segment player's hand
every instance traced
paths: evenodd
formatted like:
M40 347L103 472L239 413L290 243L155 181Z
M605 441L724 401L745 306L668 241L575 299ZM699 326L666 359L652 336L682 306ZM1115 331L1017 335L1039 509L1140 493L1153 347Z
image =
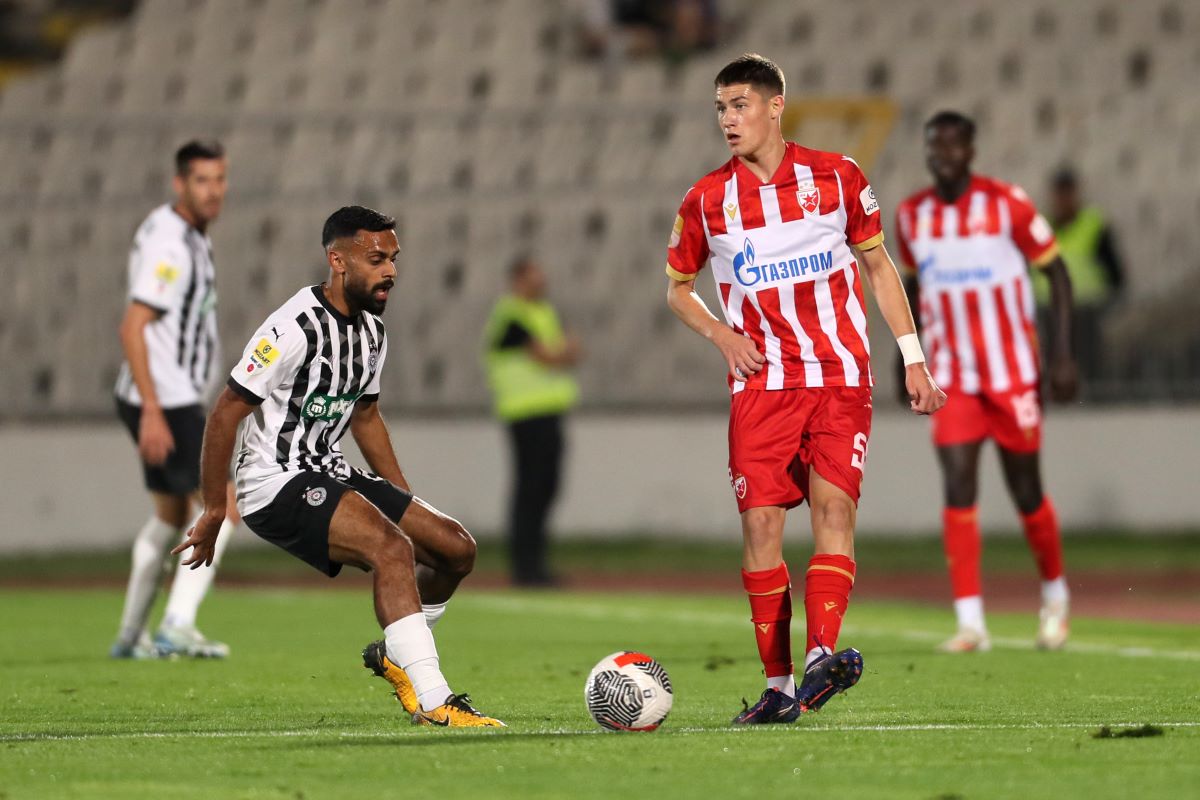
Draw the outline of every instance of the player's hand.
M1049 371L1049 385L1051 398L1056 402L1063 403L1073 400L1078 390L1079 377L1076 363L1071 358L1057 358L1052 361Z
M713 342L719 350L726 361L730 373L736 381L744 382L752 375L761 371L766 360L749 337L743 335L726 326L722 326L713 337Z
M178 555L190 547L192 551L190 558L181 562L181 567L189 567L193 570L203 566L210 566L213 560L215 551L215 545L221 525L224 519L224 513L215 514L205 510L198 519L196 525L187 532L185 540L171 551L171 555Z
M161 409L155 407L143 408L139 425L138 443L139 453L143 461L149 465L155 467L162 466L166 461L170 453L174 450L175 444L164 414Z
M905 370L905 386L909 399L910 409L917 414L926 415L934 413L945 405L946 395L935 383L924 362L918 362L907 366Z

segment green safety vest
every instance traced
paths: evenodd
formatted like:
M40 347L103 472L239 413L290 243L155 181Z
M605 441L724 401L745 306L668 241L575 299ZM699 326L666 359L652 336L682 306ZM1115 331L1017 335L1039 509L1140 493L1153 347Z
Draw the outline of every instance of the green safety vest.
M488 322L485 335L485 360L489 384L493 394L495 414L505 422L565 412L577 402L579 391L575 379L563 369L547 367L533 358L525 347L498 347L510 324L514 322L529 331L532 337L546 348L553 350L565 345L565 336L555 309L547 301L529 300L507 294L498 301Z
M1108 276L1097 257L1098 246L1105 226L1104 217L1096 208L1085 208L1080 211L1071 222L1055 228L1056 238L1071 281L1074 304L1078 306L1100 305L1109 298L1111 291ZM1034 269L1033 273L1035 296L1039 305L1047 305L1050 300L1050 284L1042 270Z

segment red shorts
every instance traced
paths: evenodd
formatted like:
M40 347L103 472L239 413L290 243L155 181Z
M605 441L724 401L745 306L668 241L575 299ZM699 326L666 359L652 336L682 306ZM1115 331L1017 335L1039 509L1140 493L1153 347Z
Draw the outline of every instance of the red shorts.
M807 497L809 468L844 491L857 503L859 498L872 417L871 392L870 387L826 387L809 389L745 390L732 395L729 429L729 475L740 513L752 507L771 506L796 507Z
M964 393L953 387L947 390L947 401L944 407L931 416L934 445L941 447L980 442L991 437L1005 450L1024 453L1038 451L1041 441L1041 403L1039 390L1035 387L1026 386L1003 392L984 391L974 394Z

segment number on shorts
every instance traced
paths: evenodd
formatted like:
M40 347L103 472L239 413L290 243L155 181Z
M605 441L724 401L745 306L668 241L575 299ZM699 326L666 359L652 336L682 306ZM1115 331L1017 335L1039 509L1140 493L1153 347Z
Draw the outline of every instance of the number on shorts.
M1031 390L1023 394L1012 396L1012 403L1014 414L1018 427L1022 429L1029 429L1036 428L1040 422L1040 411L1036 390Z
M860 432L855 435L853 443L853 452L850 459L851 466L864 472L867 447L867 437L865 433Z

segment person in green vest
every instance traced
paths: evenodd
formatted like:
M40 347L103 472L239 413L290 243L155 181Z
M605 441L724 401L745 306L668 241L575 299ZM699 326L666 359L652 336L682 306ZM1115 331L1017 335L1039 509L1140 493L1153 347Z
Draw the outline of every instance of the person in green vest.
M564 416L578 401L578 385L568 369L578 362L582 351L576 338L565 333L555 310L546 299L547 276L534 259L524 255L515 260L509 270L510 291L499 299L492 311L485 333L485 362L496 416L509 428L514 478L509 511L509 547L513 582L520 586L552 586L556 581L547 563L547 519L559 489L565 447Z
M1083 205L1078 177L1070 167L1064 167L1051 177L1051 220L1070 279L1074 302L1072 336L1081 376L1092 385L1103 377L1103 322L1105 315L1119 297L1124 287L1124 272L1111 226L1099 208ZM1034 274L1035 298L1041 311L1049 305L1049 285L1044 275Z

